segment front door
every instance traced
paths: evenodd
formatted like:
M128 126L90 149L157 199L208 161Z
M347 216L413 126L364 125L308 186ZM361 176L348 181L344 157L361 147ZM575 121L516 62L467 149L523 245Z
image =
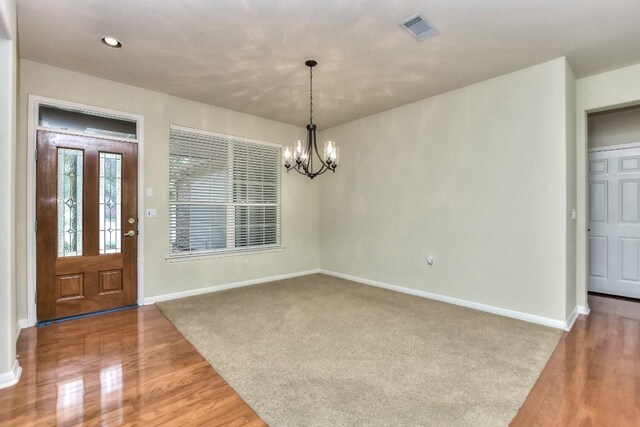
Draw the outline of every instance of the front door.
M630 148L626 149L595 152L589 153L589 214L588 237L589 251L588 286L590 291L636 298L640 298L640 148Z
M37 135L37 178L36 211L37 314L39 322L136 304L137 294L137 145L133 143L44 131L39 131Z

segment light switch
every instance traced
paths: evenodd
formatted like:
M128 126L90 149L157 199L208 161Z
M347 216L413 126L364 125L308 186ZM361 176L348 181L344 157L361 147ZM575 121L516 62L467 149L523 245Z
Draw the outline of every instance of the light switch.
M145 189L145 196L148 198L150 198L154 196L154 192L153 188L149 187Z
M157 216L157 210L155 209L146 209L146 218L156 218Z

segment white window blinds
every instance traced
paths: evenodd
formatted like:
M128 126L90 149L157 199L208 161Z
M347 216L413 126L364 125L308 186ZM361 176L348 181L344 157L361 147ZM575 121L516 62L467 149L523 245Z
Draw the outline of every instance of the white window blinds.
M170 131L170 160L169 211L170 257L246 251L280 247L280 167L281 147L276 145L233 136L198 130L172 125Z

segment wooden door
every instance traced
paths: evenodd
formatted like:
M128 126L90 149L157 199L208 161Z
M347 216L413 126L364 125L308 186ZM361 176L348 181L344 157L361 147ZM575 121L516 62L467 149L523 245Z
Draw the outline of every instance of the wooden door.
M640 148L632 148L593 152L589 154L589 229L588 234L589 252L588 289L592 291L629 297L640 298Z
M137 144L45 131L39 131L37 135L37 196L36 200L37 272L37 292L36 299L38 322L137 304Z

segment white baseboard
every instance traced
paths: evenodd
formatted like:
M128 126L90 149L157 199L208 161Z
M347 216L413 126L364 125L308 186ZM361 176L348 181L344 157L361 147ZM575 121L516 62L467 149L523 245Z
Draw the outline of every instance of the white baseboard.
M570 330L578 315L584 307L578 307L574 310L566 321L559 320L503 308L456 298L394 285L322 269L317 269L292 273L212 286L144 298L145 305L209 293L248 286L318 273L325 274L363 284L421 297L427 298L508 317L560 329Z
M395 291L407 294L435 300L478 310L516 319L560 329L567 330L569 322L531 314L475 302L423 291L413 289L349 275L326 270L320 268L320 273L344 279L363 284Z
M291 273L280 275L261 278L238 282L224 284L190 290L183 291L144 298L144 304L146 305L153 304L157 302L172 300L209 293L259 284L274 281L297 277L318 273L320 272L319 268L318 269L310 270Z
M18 383L22 370L19 364L17 358L14 362L13 368L10 371L0 374L0 389L12 386Z
M571 330L580 313L579 314L579 309L577 305L572 311L568 318L566 322L568 326L564 329L568 332Z
M588 306L577 306L578 312L579 314L588 315L589 315L591 310L590 309Z

